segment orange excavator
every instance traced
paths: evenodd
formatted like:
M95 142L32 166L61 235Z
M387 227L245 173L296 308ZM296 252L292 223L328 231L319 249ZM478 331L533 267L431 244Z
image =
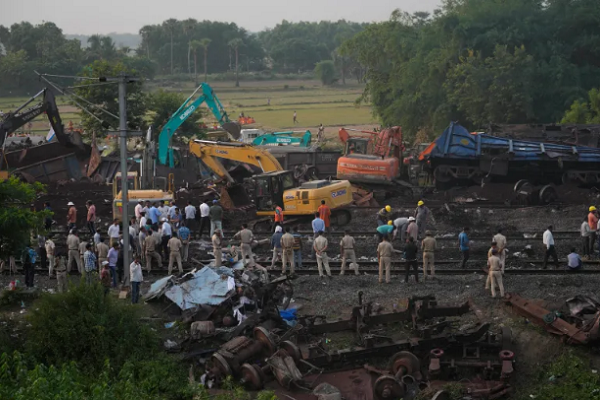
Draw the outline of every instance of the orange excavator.
M339 133L340 139L345 146L344 155L338 159L337 174L338 179L343 179L358 183L392 185L400 178L402 154L405 149L402 143L402 131L400 127L390 127L377 132L340 128ZM359 135L351 136L349 130L369 135Z

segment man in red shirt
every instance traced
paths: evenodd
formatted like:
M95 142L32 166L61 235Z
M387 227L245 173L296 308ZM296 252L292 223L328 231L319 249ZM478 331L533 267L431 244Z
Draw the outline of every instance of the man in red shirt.
M276 227L278 225L283 227L283 223L284 217L283 209L279 206L277 204L274 214L274 222Z
M326 232L330 232L330 221L331 211L330 207L326 205L325 200L321 200L321 204L318 209L319 215L319 217L323 220L325 224L325 228Z
M87 224L91 235L94 235L96 232L95 226L96 212L95 206L91 200L86 201L87 215Z
M597 210L595 206L590 206L589 209L588 219L588 223L590 227L590 234L589 238L590 242L589 248L590 254L594 254L594 245L596 241L597 237L598 222L599 220Z

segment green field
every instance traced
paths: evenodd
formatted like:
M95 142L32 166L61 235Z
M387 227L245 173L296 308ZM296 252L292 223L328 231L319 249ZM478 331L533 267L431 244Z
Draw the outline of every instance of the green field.
M375 123L369 105L356 106L355 101L363 91L364 86L351 83L324 88L318 81L311 80L307 81L294 80L286 81L242 81L239 88L235 87L233 82L212 82L208 79L210 84L232 118L236 118L242 111L247 116L255 117L257 126L269 130L279 130L293 128L298 130L313 129L321 123L330 127L357 125L370 125ZM153 81L148 86L148 90L162 89L188 95L195 89L193 83L170 83L166 81ZM71 120L76 127L79 122L78 109L68 104L66 98L59 96L58 100L63 121L66 126ZM11 97L9 98L0 98L0 110L6 111L14 109L26 101L27 97ZM39 133L48 132L48 122L41 115L33 122L33 131ZM298 115L298 124L294 127L292 117L295 110ZM208 113L208 122L214 118ZM266 105L269 98L271 105Z

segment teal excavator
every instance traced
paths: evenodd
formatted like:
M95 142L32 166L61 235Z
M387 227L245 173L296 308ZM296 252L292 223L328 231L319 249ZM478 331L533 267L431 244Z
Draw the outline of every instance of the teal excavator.
M223 129L230 135L233 140L239 138L241 127L237 122L231 121L227 113L211 87L206 83L201 83L195 90L171 117L163 127L159 135L158 144L158 160L159 164L174 167L174 161L173 150L171 146L171 140L175 132L181 125L201 104L205 103L211 111ZM195 97L200 91L200 95Z
M292 145L300 147L310 147L312 138L311 132L307 129L302 136L291 136L295 133L300 133L296 131L276 132L266 133L255 138L252 142L253 145L260 146L279 146Z

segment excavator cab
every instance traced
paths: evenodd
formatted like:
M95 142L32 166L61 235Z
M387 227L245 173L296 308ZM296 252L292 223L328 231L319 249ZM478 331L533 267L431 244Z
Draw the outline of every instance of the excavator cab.
M365 138L349 138L346 143L345 155L349 155L356 154L366 155L370 154L369 148L371 141Z
M266 173L254 176L255 183L255 190L254 197L257 211L265 211L274 210L276 206L284 207L284 192L295 187L293 175L292 171L275 171L277 172Z

